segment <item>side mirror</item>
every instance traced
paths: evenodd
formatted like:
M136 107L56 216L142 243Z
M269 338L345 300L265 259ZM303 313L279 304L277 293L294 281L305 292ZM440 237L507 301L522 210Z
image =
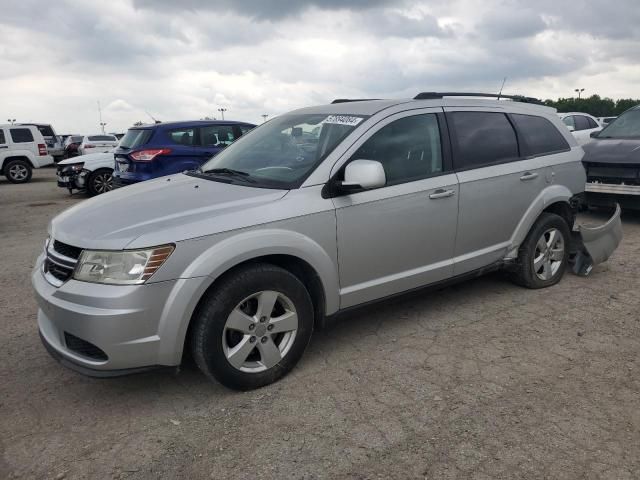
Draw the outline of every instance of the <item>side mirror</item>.
M382 164L377 161L360 159L353 161L346 166L345 173L345 180L339 183L339 187L344 190L370 189L382 187L386 184L386 176Z
M573 126L567 125L567 129L568 128L570 132L574 132L575 131L575 127Z
M597 138L599 133L601 132L599 131L594 131L590 133L590 137L593 138Z

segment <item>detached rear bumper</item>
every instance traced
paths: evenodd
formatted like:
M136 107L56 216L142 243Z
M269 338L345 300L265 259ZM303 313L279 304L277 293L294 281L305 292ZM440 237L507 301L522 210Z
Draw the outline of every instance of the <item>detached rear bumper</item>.
M595 226L591 225L578 225L572 233L573 237L572 267L574 272L578 275L585 276L591 272L594 266L607 260L620 244L623 236L621 218L621 207L616 203L616 209L613 215L607 222L602 225Z

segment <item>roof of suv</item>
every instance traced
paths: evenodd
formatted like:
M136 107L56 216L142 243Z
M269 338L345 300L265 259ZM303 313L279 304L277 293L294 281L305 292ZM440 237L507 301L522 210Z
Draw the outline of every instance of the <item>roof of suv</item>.
M498 107L517 110L528 110L547 113L546 114L557 112L554 108L538 104L521 102L509 100L492 100L454 97L456 98L418 99L403 99L348 101L299 109L292 112L297 114L312 113L373 115L383 110L403 104L407 104L407 108L450 107L462 106L483 107Z
M249 122L220 120L192 120L190 121L180 121L164 122L152 124L145 124L138 126L133 126L128 128L137 128L141 129L148 128L181 127L187 126L208 125L255 125Z

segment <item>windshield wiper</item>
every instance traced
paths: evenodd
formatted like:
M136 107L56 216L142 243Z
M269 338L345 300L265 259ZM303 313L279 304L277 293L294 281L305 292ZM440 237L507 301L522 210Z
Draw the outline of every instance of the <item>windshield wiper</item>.
M210 169L202 172L202 174L225 175L227 175L241 178L246 181L254 184L257 180L250 178L250 173L238 170L226 168L213 168L215 169Z

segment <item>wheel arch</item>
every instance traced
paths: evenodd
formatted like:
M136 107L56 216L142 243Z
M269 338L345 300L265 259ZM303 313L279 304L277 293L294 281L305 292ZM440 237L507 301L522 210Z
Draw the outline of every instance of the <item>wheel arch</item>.
M512 259L517 257L518 249L541 214L545 212L557 214L567 221L570 231L573 226L575 218L574 210L571 205L571 198L575 195L565 185L551 185L546 188L537 196L521 219L512 236L506 259Z
M32 168L36 168L31 160L28 156L22 155L10 155L12 156L5 157L0 166L0 171L4 172L4 169L5 165L11 161L16 160L23 160L27 162L30 166Z
M208 249L192 262L181 277L186 278L198 277L202 280L195 291L186 291L185 295L192 296L187 305L183 298L179 303L183 309L181 322L175 322L177 310L173 307L163 314L162 337L166 336L168 345L164 351L174 357L175 363L179 363L188 341L193 318L205 296L227 277L246 265L265 263L276 265L295 275L308 288L314 307L314 322L316 326L322 326L326 315L337 312L339 304L338 276L333 262L327 253L318 245L307 237L297 233L261 230L257 232L248 232L244 235L232 236ZM250 245L257 246L263 243L259 248L245 249ZM181 297L179 291L172 296ZM173 341L167 340L173 337Z

